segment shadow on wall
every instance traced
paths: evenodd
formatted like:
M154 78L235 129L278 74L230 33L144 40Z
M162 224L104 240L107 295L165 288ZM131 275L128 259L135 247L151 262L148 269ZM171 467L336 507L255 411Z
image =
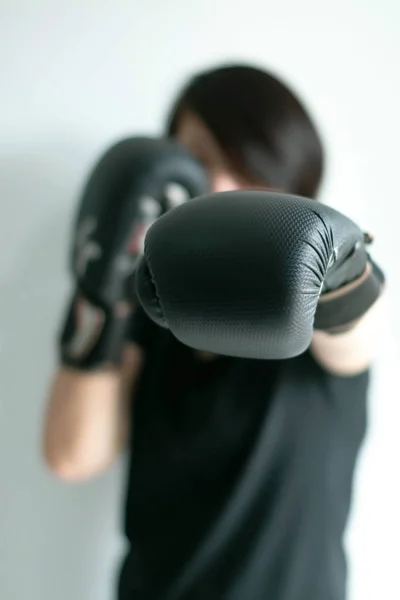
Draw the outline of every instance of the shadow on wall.
M45 403L52 371L56 364L56 336L70 287L66 268L69 230L75 202L69 192L71 176L62 159L56 165L53 148L44 148L34 159L14 156L12 163L0 168L1 196L13 199L7 212L7 226L0 238L5 267L0 274L1 305L0 324L0 466L1 479L0 500L0 597L9 600L28 598L32 600L70 600L75 597L90 600L110 600L116 559L121 549L118 514L120 506L121 484L121 465L95 481L83 484L68 485L57 481L44 465L41 456L41 433ZM51 157L51 171L47 157ZM18 223L24 228L21 234Z

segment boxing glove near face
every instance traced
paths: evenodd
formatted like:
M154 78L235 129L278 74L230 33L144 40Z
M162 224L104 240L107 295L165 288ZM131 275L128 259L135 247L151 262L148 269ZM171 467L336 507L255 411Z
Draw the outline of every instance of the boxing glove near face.
M164 327L168 327L179 340L193 348L224 355L266 359L285 359L299 354L309 347L320 300L324 294L332 293L364 277L369 268L364 234L351 220L332 208L304 198L268 192L240 191L215 194L197 199L166 214L151 227L146 237L144 255L138 267L136 286L139 299L150 317ZM373 303L379 295L382 282L375 278L371 280L367 299L360 310ZM351 301L351 318L357 318L357 302Z
M94 368L105 363L119 363L127 323L135 300L126 294L126 284L134 275L137 262L142 252L142 245L147 229L159 216L172 207L206 191L208 182L204 169L175 141L147 138L129 138L114 145L102 156L90 175L79 205L74 231L70 266L76 286L61 338L62 360L64 364L85 369Z
M148 227L167 210L177 204L206 192L208 183L205 171L179 144L170 140L147 138L130 138L120 142L109 149L97 164L88 181L78 210L71 264L72 271L79 284L107 304L111 304L120 299L120 282L133 271L142 249L141 242Z

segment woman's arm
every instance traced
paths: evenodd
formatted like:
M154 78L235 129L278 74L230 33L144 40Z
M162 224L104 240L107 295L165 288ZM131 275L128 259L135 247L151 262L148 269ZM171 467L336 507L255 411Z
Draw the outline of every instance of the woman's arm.
M132 390L143 364L143 350L134 344L129 344L125 349L122 367L118 369L99 370L95 372L84 372L63 366L56 372L50 392L44 426L43 439L43 452L46 463L56 475L65 480L72 481L82 480L101 473L115 460L125 445L129 429L130 418L129 414Z
M332 334L317 330L314 333L310 349L315 359L327 370L337 375L350 376L363 372L369 367L375 358L381 339L384 322L384 314L385 294L382 294L369 310L358 320L350 330L339 334Z

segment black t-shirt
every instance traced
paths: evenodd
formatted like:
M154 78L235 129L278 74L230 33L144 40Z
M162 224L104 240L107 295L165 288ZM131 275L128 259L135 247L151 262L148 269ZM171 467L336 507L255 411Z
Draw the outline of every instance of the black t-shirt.
M330 375L316 363L309 352L290 360L270 361L221 357L208 361L199 359L193 351L142 315L134 330L131 338L146 348L146 358L142 374L134 392L131 450L126 507L125 532L130 544L130 550L121 572L119 600L344 600L346 585L346 563L342 540L350 507L354 467L365 432L368 373L347 378Z

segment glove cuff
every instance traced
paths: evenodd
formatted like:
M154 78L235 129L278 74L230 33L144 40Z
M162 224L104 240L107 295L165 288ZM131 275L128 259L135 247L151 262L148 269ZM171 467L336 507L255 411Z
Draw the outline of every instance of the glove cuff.
M383 273L370 258L363 273L363 274L355 280L331 292L324 293L320 296L314 322L314 329L326 331L333 334L340 333L350 330L355 324L377 300L381 294L385 280Z

